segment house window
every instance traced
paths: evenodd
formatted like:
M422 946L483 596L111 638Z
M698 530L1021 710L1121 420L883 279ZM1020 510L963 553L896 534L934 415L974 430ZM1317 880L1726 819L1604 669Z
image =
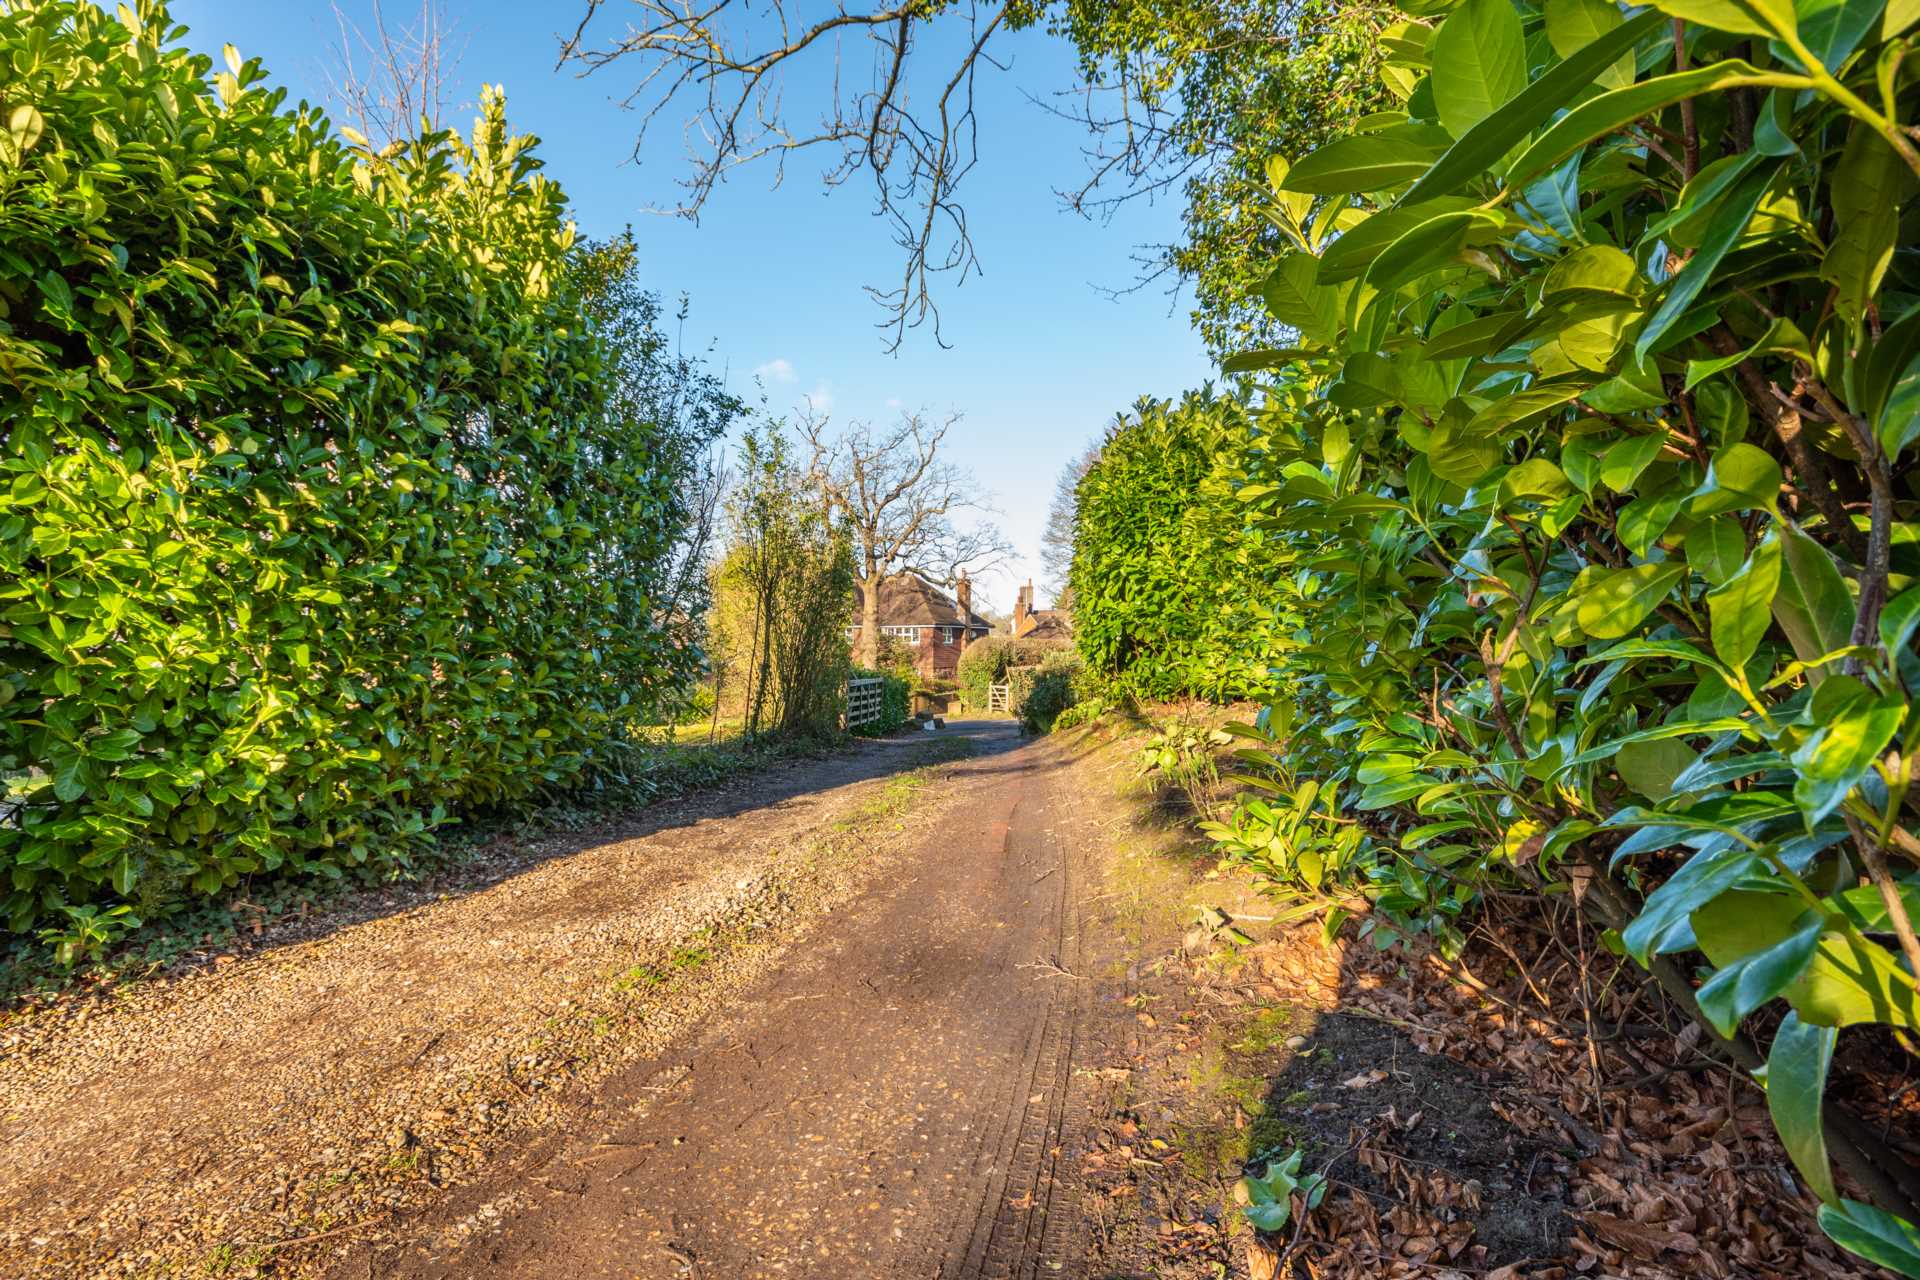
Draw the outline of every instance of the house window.
M883 634L918 643L921 628L917 626L883 626L881 629Z

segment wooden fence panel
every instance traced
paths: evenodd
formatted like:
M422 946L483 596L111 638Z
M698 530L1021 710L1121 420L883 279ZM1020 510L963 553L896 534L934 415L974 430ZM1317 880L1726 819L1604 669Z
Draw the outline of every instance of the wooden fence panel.
M849 679L847 688L845 724L850 728L878 720L882 713L884 679L875 677Z

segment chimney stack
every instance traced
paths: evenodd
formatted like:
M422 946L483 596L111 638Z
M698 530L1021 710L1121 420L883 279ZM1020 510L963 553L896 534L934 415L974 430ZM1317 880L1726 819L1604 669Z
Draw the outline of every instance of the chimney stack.
M1033 593L1033 586L1030 580L1025 586L1021 587L1017 595L1013 619L1013 632L1016 637L1023 635L1029 630L1028 621L1032 612L1031 604Z

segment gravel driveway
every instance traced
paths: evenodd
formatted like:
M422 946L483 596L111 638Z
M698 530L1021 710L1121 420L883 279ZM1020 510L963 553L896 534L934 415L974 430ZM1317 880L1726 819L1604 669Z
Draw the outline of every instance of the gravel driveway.
M584 1275L583 1253L547 1270L552 1152L592 1187L581 1202L608 1211L644 1199L663 1229L647 1258L629 1258L624 1276L689 1274L680 1258L725 1250L719 1241L756 1229L789 1257L862 1229L853 1219L773 1212L745 1162L744 1140L807 1152L808 1166L824 1179L855 1177L851 1124L870 1111L882 1125L853 1144L906 1142L917 1124L931 1177L980 1180L964 1159L997 1160L978 1137L937 1133L936 1113L1027 1058L1036 1033L1057 1074L1059 1012L1066 983L1019 970L1059 934L1064 873L1035 886L1045 853L1022 847L1018 811L1035 751L1007 723L895 739L775 769L583 834L502 852L482 883L424 900L402 894L371 898L223 965L136 986L111 1002L67 1002L0 1030L0 1276L316 1274L351 1256L349 1274L470 1273L484 1256L533 1258L525 1274ZM976 754L962 763L919 768L965 738ZM811 1095L815 1111L768 1105L780 1088ZM712 1054L746 1034L730 1060L741 1075L714 1074ZM959 1021L941 1021L942 1006L961 1001Z

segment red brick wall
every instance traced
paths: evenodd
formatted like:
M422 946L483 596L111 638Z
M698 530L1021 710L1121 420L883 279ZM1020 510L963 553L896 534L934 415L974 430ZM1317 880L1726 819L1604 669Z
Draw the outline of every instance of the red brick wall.
M939 631L934 627L924 627L921 632L921 638L915 654L914 668L922 677L930 679L949 679L954 676L959 658L965 647L960 641L946 642L938 639ZM853 629L854 635L849 651L858 654L861 629L857 624Z

